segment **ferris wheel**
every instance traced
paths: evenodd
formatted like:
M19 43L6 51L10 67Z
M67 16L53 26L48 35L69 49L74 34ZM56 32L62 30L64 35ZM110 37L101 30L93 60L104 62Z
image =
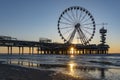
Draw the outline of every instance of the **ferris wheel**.
M79 43L85 45L89 44L89 43L92 39L95 33L95 21L93 17L90 12L86 9L82 7L76 6L72 6L74 7L70 7L64 10L61 14L58 20L58 25L57 23L58 28L58 32L60 36L64 41L66 43L75 43L77 39L77 43L79 40Z

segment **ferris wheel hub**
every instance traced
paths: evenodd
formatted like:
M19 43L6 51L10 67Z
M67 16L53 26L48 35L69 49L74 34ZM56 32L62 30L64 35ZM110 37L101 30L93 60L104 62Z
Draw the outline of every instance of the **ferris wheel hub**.
M75 26L76 30L77 29L81 26L80 23L77 23Z

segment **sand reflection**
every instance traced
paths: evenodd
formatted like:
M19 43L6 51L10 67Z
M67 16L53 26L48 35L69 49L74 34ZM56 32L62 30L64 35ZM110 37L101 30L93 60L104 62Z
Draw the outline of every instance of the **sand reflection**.
M77 64L73 62L70 62L68 65L68 75L72 76L77 77L76 72L76 68Z
M70 63L69 65L69 69L70 73L68 74L73 75L74 75L74 68L75 64L74 63Z

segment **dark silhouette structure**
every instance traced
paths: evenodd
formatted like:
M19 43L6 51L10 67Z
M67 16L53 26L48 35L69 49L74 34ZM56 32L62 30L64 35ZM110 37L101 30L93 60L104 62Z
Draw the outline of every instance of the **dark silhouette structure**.
M107 30L103 28L101 30L100 28L101 37L101 41L100 41L101 43L97 45L95 44L84 45L82 44L76 44L64 43L66 44L60 43L52 43L50 39L47 43L45 39L45 43L43 40L41 42L31 41L26 41L18 40L15 38L9 38L6 36L0 36L0 46L3 47L8 47L8 54L12 54L12 51L13 47L18 47L19 49L19 54L24 54L24 48L27 48L25 47L29 48L29 52L27 53L32 54L34 54L34 48L37 48L37 53L40 54L77 54L75 55L84 54L107 54L108 52L109 47L106 43L105 45L105 39L107 38L105 38Z
M40 54L73 54L77 55L82 54L106 54L108 53L109 45L105 44L107 30L103 27L101 30L100 28L101 39L101 43L97 45L95 44L90 44L91 39L92 40L95 33L96 27L95 21L91 13L86 9L82 7L77 6L73 6L66 9L62 12L58 20L58 25L57 23L58 28L58 32L61 38L63 39L64 43L52 43L52 40L45 38L41 38L38 42L36 41L26 41L18 40L15 38L14 38L7 36L0 36L0 46L7 47L8 47L8 54L12 54L12 48L14 47L18 47L19 49L19 54L24 54L24 47L30 48L29 49L29 54L34 54L34 48L37 48L37 53ZM73 43L75 38L77 38L79 43L75 44Z

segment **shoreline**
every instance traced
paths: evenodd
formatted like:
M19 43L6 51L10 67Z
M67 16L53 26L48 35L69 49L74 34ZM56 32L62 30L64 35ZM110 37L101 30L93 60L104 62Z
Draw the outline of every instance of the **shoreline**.
M65 74L58 72L46 70L39 70L37 69L24 67L15 65L6 64L2 64L2 62L0 62L0 80L90 80L92 79L81 78L75 77ZM97 79L93 79L91 80L95 80Z
M42 70L31 68L25 67L14 65L6 64L2 64L0 61L0 80L98 80L100 79L96 79L91 77L92 78L84 77L75 77L70 75L64 74L60 72L58 72L47 70Z
M119 64L119 56L117 57L111 56L113 57L103 57L103 58L100 56L96 57L96 58L92 56L93 57L85 57L77 56L79 57L59 56L48 56L50 55L42 56L32 56L34 57L28 56L24 56L19 59L18 56L14 56L15 55L11 56L1 56L0 63L0 80L99 80L103 79L108 80L116 80L120 79L120 73L119 75L120 69ZM115 63L115 61L118 62L118 63ZM45 58L48 57L50 58ZM65 62L64 64L62 63ZM84 59L85 61L84 63ZM79 62L80 60L80 63Z

